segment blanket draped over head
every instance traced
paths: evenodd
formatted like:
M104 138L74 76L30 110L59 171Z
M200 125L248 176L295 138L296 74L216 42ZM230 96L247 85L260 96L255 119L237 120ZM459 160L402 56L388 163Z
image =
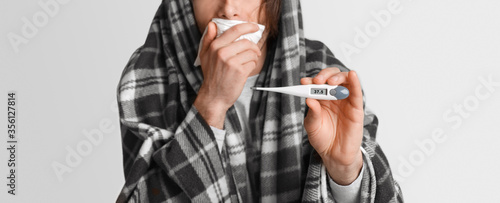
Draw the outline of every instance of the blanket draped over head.
M117 90L120 115L125 183L116 202L332 202L333 198L328 183L328 176L320 158L309 143L303 125L306 110L305 99L288 95L256 91L252 98L249 118L252 135L248 137L241 135L242 128L234 107L228 109L224 126L226 133L225 144L220 154L213 132L192 104L203 81L201 68L193 65L196 57L201 35L196 24L190 0L163 0L155 16L145 43L132 56L123 73ZM256 86L274 87L300 84L300 78L315 76L322 68L337 67L344 71L348 71L321 42L304 39L299 0L282 0L278 37L269 50L268 65L263 68L257 79ZM375 115L365 111L365 125L362 148L365 166L361 187L361 202L376 202L403 201L399 187L392 177L389 165L375 138L378 121Z

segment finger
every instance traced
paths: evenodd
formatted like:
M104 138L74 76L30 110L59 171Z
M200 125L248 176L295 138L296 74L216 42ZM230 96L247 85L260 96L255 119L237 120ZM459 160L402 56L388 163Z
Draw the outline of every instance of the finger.
M252 23L243 23L234 26L230 28L221 35L218 39L219 43L224 44L228 44L235 41L236 39L245 34L256 32L260 29L259 28L256 24Z
M242 68L243 68L245 75L246 76L248 77L252 71L253 70L254 70L257 65L257 63L253 61L249 61L251 62L244 63Z
M348 85L349 83L347 79L348 75L348 72L340 72L333 75L326 80L329 85L339 85L341 84Z
M216 24L213 22L209 22L207 26L207 30L206 33L203 38L202 43L202 48L201 52L204 53L209 49L211 43L215 40L216 36Z
M241 65L252 61L258 63L256 62L260 59L259 58L252 50L247 50L242 52L238 54L237 54L229 59L229 60L233 60L237 63L235 64L241 64Z
M247 50L245 51L240 53L228 59L227 63L232 66L240 66L247 63L252 62L258 63L258 56L251 50Z
M261 56L261 51L257 45L250 41L246 39L244 39L233 43L231 43L228 45L219 49L219 51L218 51L220 55L225 55L221 58L229 58L245 51L250 50L254 52L257 56Z
M314 77L313 82L316 84L325 84L327 79L331 77L333 75L340 72L340 69L336 67L331 67L323 69Z
M349 100L351 104L354 108L363 109L363 98L361 86L357 73L355 71L351 71L348 73L349 93Z
M304 126L305 128L308 132L313 134L319 130L321 126L321 113L322 113L320 104L317 99L306 98L306 103L309 108L308 112L305 119L304 120Z
M304 77L306 78L301 78L301 85L308 85L313 83L313 78L309 77Z

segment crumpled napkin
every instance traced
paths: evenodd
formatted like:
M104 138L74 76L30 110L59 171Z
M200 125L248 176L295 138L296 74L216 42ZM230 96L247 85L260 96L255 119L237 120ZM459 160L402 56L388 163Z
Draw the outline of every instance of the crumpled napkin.
M217 37L218 37L227 30L232 27L238 24L244 23L248 23L246 21L234 20L229 20L217 18L213 18L212 21L213 22L217 25ZM256 24L259 26L259 31L253 33L249 33L241 36L234 41L237 41L243 39L247 39L256 44L257 44L259 40L260 40L265 29L265 26L260 24ZM199 55L202 48L202 42L205 35L207 31L208 25L201 38L199 46L198 55L194 63L195 67L201 65Z

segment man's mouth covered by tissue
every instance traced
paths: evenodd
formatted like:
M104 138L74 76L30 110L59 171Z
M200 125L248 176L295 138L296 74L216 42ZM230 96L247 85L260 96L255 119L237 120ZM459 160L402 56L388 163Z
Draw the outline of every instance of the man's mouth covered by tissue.
M230 28L236 25L244 23L249 23L246 21L234 20L230 20L218 18L213 18L211 21L215 23L217 28L217 38ZM257 32L251 33L246 34L241 36L234 41L237 41L242 39L246 39L256 44L257 44L262 37L263 34L265 29L265 26L260 24L254 23L258 25L259 29ZM194 64L195 66L199 66L200 64L200 57L199 55L202 48L202 43L203 39L207 32L208 27L206 27L204 32L202 38L201 36L200 44L197 57Z

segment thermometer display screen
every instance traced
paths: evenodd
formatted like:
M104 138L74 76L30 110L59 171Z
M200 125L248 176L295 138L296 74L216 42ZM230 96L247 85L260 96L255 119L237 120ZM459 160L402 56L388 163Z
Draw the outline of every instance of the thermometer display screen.
M311 94L314 95L327 95L327 89L319 88L311 88Z

